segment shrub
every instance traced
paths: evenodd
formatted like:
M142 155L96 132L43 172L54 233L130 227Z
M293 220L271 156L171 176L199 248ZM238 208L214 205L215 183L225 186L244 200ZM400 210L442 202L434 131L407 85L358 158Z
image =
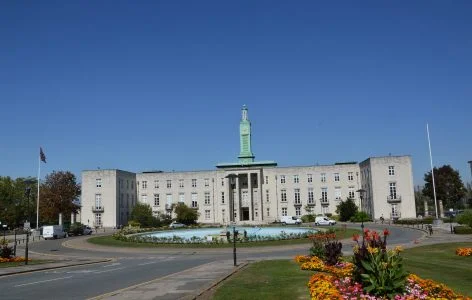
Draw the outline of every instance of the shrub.
M301 218L301 219L303 223L314 222L316 217L314 215L310 214L306 215L303 215Z
M472 234L472 229L471 227L461 226L454 226L454 233L459 234Z
M181 223L186 225L190 225L195 224L199 216L199 212L195 209L189 207L183 203L180 202L175 206L176 220Z
M462 213L457 216L457 222L462 225L466 225L472 228L472 209L467 209Z
M350 221L353 222L364 222L371 221L371 219L369 215L365 212L357 212L355 215L350 218Z
M84 225L79 222L72 224L69 229L68 233L71 235L82 235L84 231Z
M350 220L358 211L358 210L357 206L352 198L349 198L345 201L341 201L338 205L336 209L336 211L339 215L339 220L343 222Z
M11 258L13 255L13 248L9 246L8 245L8 240L4 239L3 238L0 242L0 258L7 259Z

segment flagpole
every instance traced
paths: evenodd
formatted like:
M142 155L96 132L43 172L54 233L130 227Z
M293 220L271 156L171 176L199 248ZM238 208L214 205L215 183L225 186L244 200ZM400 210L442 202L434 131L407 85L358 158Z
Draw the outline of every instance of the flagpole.
M38 179L37 190L37 211L36 226L37 231L39 228L39 209L40 185L40 171L41 159L41 155L38 155L38 176L37 181Z
M436 215L436 219L438 219L438 211L436 195L435 182L433 169L433 165L431 147L430 140L429 129L428 122L427 125L427 133L429 149L430 161L432 178L433 190L434 200Z

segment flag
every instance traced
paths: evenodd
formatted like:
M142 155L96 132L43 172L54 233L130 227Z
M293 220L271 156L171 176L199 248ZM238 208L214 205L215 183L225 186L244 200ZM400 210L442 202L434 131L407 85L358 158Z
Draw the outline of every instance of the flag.
M42 149L42 147L40 147L40 160L44 162L45 164L46 162L46 157Z

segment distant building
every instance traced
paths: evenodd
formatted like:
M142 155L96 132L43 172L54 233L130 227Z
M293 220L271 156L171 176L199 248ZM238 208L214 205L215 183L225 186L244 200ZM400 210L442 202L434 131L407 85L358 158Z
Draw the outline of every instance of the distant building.
M237 162L218 164L214 170L173 172L156 171L135 173L119 170L90 170L82 172L82 222L94 226L113 227L127 224L132 209L137 201L151 205L153 213L171 213L172 204L181 202L200 211L200 216L198 222L228 224L235 222L239 224L264 224L280 220L281 216L301 216L305 214L335 214L336 206L348 197L354 199L359 208L377 220L382 216L386 219L416 218L411 156L399 156L371 157L360 163L352 162L318 166L277 167L277 163L273 161L255 161L251 148L251 124L248 117L248 110L244 105L240 125L240 154Z

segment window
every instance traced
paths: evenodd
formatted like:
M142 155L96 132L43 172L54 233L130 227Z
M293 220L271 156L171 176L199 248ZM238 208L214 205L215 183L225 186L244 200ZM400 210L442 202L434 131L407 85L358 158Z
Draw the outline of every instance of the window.
M204 185L205 187L209 187L209 180L210 179L206 178L204 180Z
M102 182L101 178L97 178L96 181L96 187L98 188L102 187Z
M225 223L225 209L222 209L222 222Z
M391 199L395 199L397 198L396 191L396 184L395 182L391 182L390 184L389 182L389 191L390 197Z
M326 173L322 173L320 174L321 180L321 182L326 182Z
M323 206L322 209L322 214L325 215L325 214L329 213L329 208L327 206Z
M309 188L308 191L308 204L313 204L314 202L314 192L313 188Z
M192 179L192 187L196 187L197 185L197 179Z
M184 180L183 179L179 179L179 188L184 188Z
M393 175L395 175L395 171L394 166L389 166L388 169L388 174L392 176Z
M204 197L204 201L205 205L210 205L210 192L205 192Z
M225 192L221 192L221 203L224 204L225 204Z
M335 187L335 199L337 200L341 200L341 187Z
M96 213L95 216L95 226L102 226L102 222L101 213Z
M349 181L353 181L353 172L348 172L348 179Z
M131 181L131 189L134 190L134 181ZM128 181L127 182L128 184Z
M224 186L225 181L224 178L221 178L221 186Z
M211 210L205 210L205 219L209 220L211 218L210 211Z
M158 206L160 205L159 200L159 194L154 194L154 206Z
M166 180L166 184L167 188L171 188L172 186L172 181L170 180Z
M294 183L299 183L299 176L298 175L294 175Z
M326 202L328 201L327 192L327 188L322 188L321 191L321 197L322 195L321 200L322 202Z
M197 208L198 206L197 197L197 193L193 193L191 194L192 208Z
M172 194L168 193L170 194L166 194L166 205L171 205L172 203Z
M294 192L294 196L295 204L301 204L300 197L300 189L295 189Z
M280 178L280 183L282 183L282 184L286 182L285 175L281 175Z
M353 199L355 198L355 194L354 187L352 186L350 186L348 187L349 191L349 198Z
M270 200L269 194L269 190L266 190L266 202L269 202Z
M159 188L159 180L154 180L154 188L157 188L155 189Z
M267 176L265 176L265 184L268 184L269 177Z
M308 183L312 183L312 174L307 174L307 181Z
M147 194L142 194L141 197L141 201L142 203L146 203L147 201Z
M146 189L147 187L147 181L142 181L142 189Z
M102 207L101 194L95 194L95 208L97 209L101 209Z
M295 210L296 216L301 216L301 207L295 207Z
M179 193L179 202L184 203L185 201L185 194L183 193Z
M282 189L281 192L281 202L286 202L287 200L286 190L284 189Z
M287 216L287 208L282 208L282 216Z
M268 206L266 209L267 213L268 218L270 215L270 209Z
M335 182L339 182L340 180L339 173L334 173L334 180Z

